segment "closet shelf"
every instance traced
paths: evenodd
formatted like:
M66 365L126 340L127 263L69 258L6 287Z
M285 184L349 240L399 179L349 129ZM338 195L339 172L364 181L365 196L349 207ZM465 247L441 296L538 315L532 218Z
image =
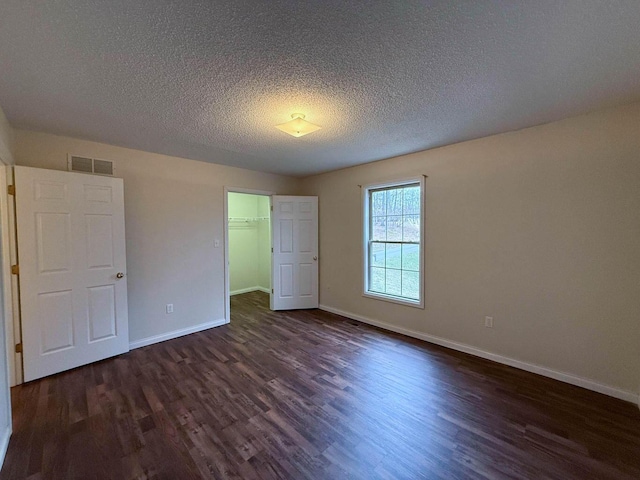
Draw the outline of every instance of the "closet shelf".
M233 222L250 223L259 221L264 220L269 220L269 217L230 217L228 218L229 222Z

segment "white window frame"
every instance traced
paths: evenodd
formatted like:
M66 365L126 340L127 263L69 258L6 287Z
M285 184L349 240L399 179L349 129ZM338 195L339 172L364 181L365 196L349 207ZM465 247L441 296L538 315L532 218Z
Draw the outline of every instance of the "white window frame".
M424 289L425 267L425 185L424 176L373 184L363 186L362 190L363 220L363 229L362 233L363 245L363 289L363 296L371 298L413 307L424 309L425 287ZM412 300L407 298L369 291L369 272L370 224L370 191L385 188L401 187L410 184L419 184L420 188L420 222L419 273L419 300Z

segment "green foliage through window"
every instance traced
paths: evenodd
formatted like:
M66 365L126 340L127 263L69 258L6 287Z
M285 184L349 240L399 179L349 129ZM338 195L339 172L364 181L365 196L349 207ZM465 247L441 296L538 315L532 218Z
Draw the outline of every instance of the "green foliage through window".
M421 250L420 246L421 234L421 191L420 184L414 183L389 188L369 189L368 194L369 229L367 241L368 249L368 292L378 293L412 301L420 301L420 260Z

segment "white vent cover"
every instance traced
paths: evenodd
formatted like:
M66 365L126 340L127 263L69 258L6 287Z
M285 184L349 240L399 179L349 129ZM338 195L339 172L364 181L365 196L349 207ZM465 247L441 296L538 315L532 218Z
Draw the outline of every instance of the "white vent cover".
M91 158L72 155L68 154L68 169L69 171L85 173L91 173L99 175L114 176L114 165L112 161Z

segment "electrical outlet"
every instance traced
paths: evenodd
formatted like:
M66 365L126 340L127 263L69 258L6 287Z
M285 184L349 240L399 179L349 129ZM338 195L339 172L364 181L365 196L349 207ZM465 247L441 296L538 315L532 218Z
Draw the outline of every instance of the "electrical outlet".
M484 326L488 328L493 328L493 317L487 316L486 315Z
M174 312L174 308L173 304L167 304L166 307L166 313L169 314L170 314Z

